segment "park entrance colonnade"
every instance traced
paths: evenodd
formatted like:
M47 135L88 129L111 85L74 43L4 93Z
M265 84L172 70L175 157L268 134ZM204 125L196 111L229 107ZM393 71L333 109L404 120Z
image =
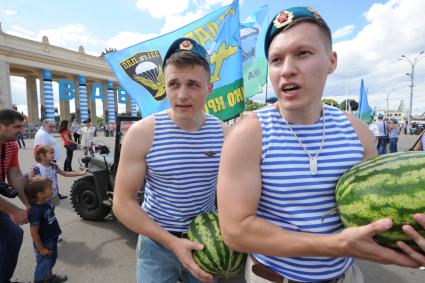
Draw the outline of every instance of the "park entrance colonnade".
M118 103L126 103L126 112L135 116L137 111L137 107L134 101L120 88L114 75L102 56L94 56L85 53L83 47L79 46L79 52L51 45L46 36L39 42L11 35L3 32L0 25L0 109L12 107L12 94L10 76L17 76L24 77L26 81L26 94L28 109L28 117L30 122L39 123L41 118L54 118L54 110L52 80L58 82L59 88L59 96L60 118L70 120L70 110L69 101L75 98L75 112L77 121L83 121L89 117L96 122L96 100L101 100L103 104L103 114L106 123L115 123L115 117L118 112ZM39 88L37 93L36 79L39 79ZM42 105L39 110L38 104Z

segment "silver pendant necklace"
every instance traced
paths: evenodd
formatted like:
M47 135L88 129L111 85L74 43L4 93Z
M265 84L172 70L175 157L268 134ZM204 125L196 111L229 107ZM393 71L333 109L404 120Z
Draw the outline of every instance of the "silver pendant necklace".
M324 108L322 108L323 122L323 126L322 141L319 149L313 157L310 153L302 143L296 133L289 124L286 120L284 116L282 110L282 108L279 104L279 111L281 115L283 120L288 128L294 136L300 145L307 155L309 159L309 170L311 175L317 175L318 171L318 164L317 159L318 155L322 152L325 141L325 117Z

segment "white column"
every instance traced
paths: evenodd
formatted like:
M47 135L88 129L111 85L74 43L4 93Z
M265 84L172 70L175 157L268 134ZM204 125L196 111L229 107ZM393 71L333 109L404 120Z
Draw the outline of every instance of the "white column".
M0 109L11 108L12 106L11 86L10 79L10 74L9 63L8 63L4 60L4 56L0 56Z

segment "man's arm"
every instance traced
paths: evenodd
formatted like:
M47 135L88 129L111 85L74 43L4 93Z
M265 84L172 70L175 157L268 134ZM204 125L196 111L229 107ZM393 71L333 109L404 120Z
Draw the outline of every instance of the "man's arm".
M136 200L137 193L143 184L147 168L146 161L146 156L152 144L154 129L155 126L153 117L148 117L138 122L131 127L125 136L121 150L120 160L115 183L113 205L113 210L115 215L126 227L135 232L146 236L159 242L170 250L178 257L180 261L193 275L201 280L210 281L214 278L209 274L205 272L197 266L192 257L192 249L200 250L204 247L199 243L195 243L185 239L181 239L176 237L165 230L148 216L146 212L139 206Z
M30 205L24 191L25 181L24 177L19 167L12 167L8 169L7 176L8 182L18 193L20 199L24 205L29 209Z
M220 163L218 182L218 208L221 232L227 245L236 250L249 253L254 252L270 256L292 257L305 256L319 257L323 256L332 257L351 256L383 263L392 263L404 266L417 267L417 263L407 256L376 244L372 238L375 234L388 230L391 226L391 221L387 219L375 222L369 225L356 228L349 228L338 234L324 235L287 231L257 216L256 214L261 194L261 176L260 167L262 147L261 130L257 117L253 114L244 119L231 130L224 143Z
M12 221L13 222L18 225L26 224L28 221L27 214L26 210L24 210L14 205L6 200L0 196L0 212L2 212L8 214Z
M52 253L52 251L50 251L46 248L45 247L42 242L39 233L39 225L31 225L30 229L32 238L35 246L38 251L42 256L46 256Z
M377 149L375 144L375 140L376 138L367 126L366 124L365 124L360 120L356 117L351 114L347 113L346 114L347 118L348 118L352 125L363 147L364 151L364 160L367 160L372 158L378 155Z

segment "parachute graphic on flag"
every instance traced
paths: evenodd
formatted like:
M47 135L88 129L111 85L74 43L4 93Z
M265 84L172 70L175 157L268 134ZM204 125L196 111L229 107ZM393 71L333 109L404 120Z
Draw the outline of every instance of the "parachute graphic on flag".
M178 38L183 37L192 38L205 47L208 52L211 72L211 81L215 86L204 107L205 112L212 114L224 121L234 118L244 110L243 79L242 68L242 57L240 40L239 5L237 0L233 3L215 11L204 17L175 31L121 50L106 54L105 58L123 88L136 102L144 117L169 108L169 104L166 98L164 76L162 68L163 58L171 43Z
M263 92L263 88L267 82L267 61L265 57L264 46L264 40L268 22L268 7L266 4L249 17L245 22L241 23L241 32L240 30L242 52L243 56L243 67L244 89L245 98L251 97L259 93Z

